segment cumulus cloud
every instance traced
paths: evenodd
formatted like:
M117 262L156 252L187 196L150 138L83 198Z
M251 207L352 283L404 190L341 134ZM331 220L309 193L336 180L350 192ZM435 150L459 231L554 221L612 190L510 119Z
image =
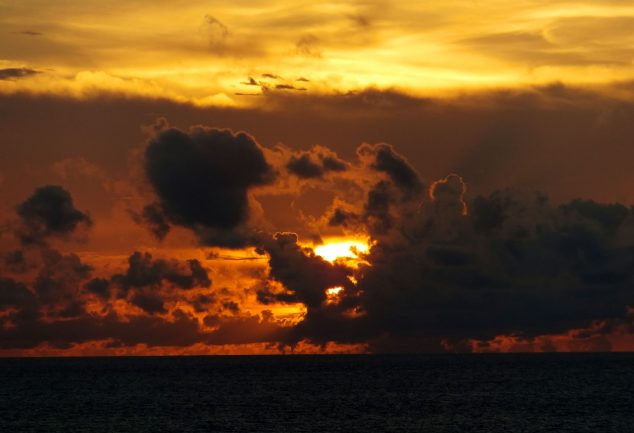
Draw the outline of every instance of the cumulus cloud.
M207 269L196 259L184 260L154 258L148 253L135 252L129 257L126 271L106 277L93 277L93 267L85 263L75 254L63 254L45 244L30 244L24 249L5 252L2 267L20 275L20 280L4 277L0 278L0 349L29 349L44 344L55 348L66 349L74 345L98 340L110 348L134 346L140 344L148 346L188 346L196 343L211 345L260 343L280 340L286 329L269 314L255 316L247 312L243 314L238 304L226 296L209 291L212 283ZM210 329L205 328L211 321L174 307L175 305L211 316L215 314L216 319ZM212 313L214 307L219 314Z
M112 281L117 284L126 291L135 288L158 286L164 283L168 283L179 289L187 290L197 287L209 287L211 284L208 274L199 261L195 259L188 260L186 264L182 264L175 260L153 259L152 255L148 253L143 253L136 251L128 258L128 268L125 274L117 274L112 277Z
M293 233L277 233L271 241L265 244L264 249L269 254L270 278L283 284L287 291L280 293L270 292L268 287L258 293L258 297L265 303L275 300L288 303L300 302L309 307L318 307L326 301L326 289L333 287L341 287L349 293L352 289L352 284L348 277L352 274L349 268L337 264L333 265L315 254L312 250L302 248L298 243L297 235Z
M442 350L447 341L457 342L472 339L487 341L502 335L514 335L529 339L585 327L598 320L622 318L634 301L630 268L634 263L631 252L634 217L630 208L617 204L602 204L587 200L576 200L560 205L551 204L544 195L502 191L475 198L467 213L463 212L461 179L451 176L435 185L434 200L425 204L416 220L393 220L400 229L400 235L383 236L364 259L369 263L354 273L358 294L355 307L364 313L352 321L343 314L324 316L316 303L309 304L309 313L299 328L306 330L306 337L319 341L336 337L329 330L346 320L348 332L342 332L342 340L370 341L372 350L387 350L385 337L401 342L400 350ZM319 326L307 323L318 318Z
M415 169L410 165L404 157L395 152L393 148L390 144L383 143L373 144L363 144L357 150L359 157L369 162L371 168L387 174L392 181L400 188L409 193L413 193L420 192L423 186L419 176Z
M25 284L16 281L12 279L4 278L0 278L0 307L5 308L10 307L18 309L20 311L28 311L33 309L36 305L36 301L35 297Z
M265 158L262 146L246 133L194 126L188 133L172 128L159 133L149 144L145 153L145 172L158 198L158 204L145 209L143 216L158 236L167 232L167 222L187 227L198 233L201 243L225 243L239 242L240 237L235 230L249 218L249 208L248 193L251 188L269 183L276 175Z
M47 185L36 189L33 194L15 208L23 226L19 230L18 234L22 242L26 244L33 243L41 243L51 236L68 236L82 226L92 226L92 220L87 214L76 209L72 198L69 192L59 186Z
M325 147L321 146L315 146L309 151L299 152L290 156L286 166L289 172L298 177L303 179L320 178L329 172L341 172L346 171L348 167L348 163L339 158L337 154Z

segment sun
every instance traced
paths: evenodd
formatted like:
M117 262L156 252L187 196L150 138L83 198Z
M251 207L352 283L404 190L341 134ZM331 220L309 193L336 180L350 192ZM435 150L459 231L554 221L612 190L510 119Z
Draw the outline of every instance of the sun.
M368 253L369 245L367 241L359 240L358 239L348 240L335 239L331 241L326 241L325 243L314 248L315 254L321 257L325 260L331 262L341 259L354 262L360 260L360 254Z

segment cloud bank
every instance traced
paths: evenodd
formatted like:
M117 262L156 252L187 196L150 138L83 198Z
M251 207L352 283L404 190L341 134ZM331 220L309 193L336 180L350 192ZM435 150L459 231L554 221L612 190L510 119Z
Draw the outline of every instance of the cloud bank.
M242 295L216 284L208 267L198 259L155 257L150 252L132 251L123 270L111 272L83 262L79 255L57 251L48 241L68 243L79 230L91 228L92 218L75 208L71 194L61 186L42 186L15 208L16 223L11 226L19 248L5 252L0 283L0 344L5 351L47 347L61 350L96 343L102 349L128 347L177 347L263 344L285 351L308 346L325 348L332 344L375 352L406 351L564 350L610 350L617 341L630 338L634 255L634 212L627 205L583 199L554 203L545 193L505 188L486 194L469 195L468 183L457 173L427 183L405 156L389 143L361 144L347 161L322 145L303 152L277 146L266 147L248 133L198 126L186 132L176 128L159 128L145 145L140 164L150 193L134 218L167 243L174 227L192 233L200 246L248 251L264 260L265 266L246 268L250 275ZM271 226L265 214L252 218L260 200L298 183L303 189L340 188L320 218L312 220L312 231L338 230L343 236L362 235L370 238L370 248L357 263L324 260L298 234ZM290 318L273 312L285 307L300 307L303 312ZM247 302L254 302L261 308L257 314Z

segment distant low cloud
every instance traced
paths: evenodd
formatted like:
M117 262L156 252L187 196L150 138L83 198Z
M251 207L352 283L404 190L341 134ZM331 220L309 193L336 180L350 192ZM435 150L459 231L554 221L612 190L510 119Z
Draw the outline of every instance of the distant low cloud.
M28 68L5 68L0 70L0 80L13 80L17 79L30 77L41 73L41 71L36 70Z
M29 30L25 30L23 31L15 32L13 33L29 36L39 36L43 35L43 33L35 31Z
M280 90L287 90L304 91L308 89L301 87L297 87L290 84L276 84L275 87L275 89Z

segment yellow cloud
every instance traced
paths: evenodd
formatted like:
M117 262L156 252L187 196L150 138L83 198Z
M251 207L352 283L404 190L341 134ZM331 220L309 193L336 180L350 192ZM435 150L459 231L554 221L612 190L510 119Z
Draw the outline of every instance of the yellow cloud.
M157 8L149 0L103 2L70 0L61 1L37 0L19 3L0 2L0 25L6 30L5 41L0 48L0 62L38 70L42 74L0 82L1 92L25 91L68 94L80 97L96 92L120 92L132 95L162 97L204 105L257 105L257 100L244 97L272 91L344 92L366 87L395 88L416 94L445 90L542 84L551 81L580 84L597 84L634 78L631 25L634 21L634 7L613 1L527 1L519 4L500 0L479 1L397 1L299 2L242 0L234 3L193 1Z

